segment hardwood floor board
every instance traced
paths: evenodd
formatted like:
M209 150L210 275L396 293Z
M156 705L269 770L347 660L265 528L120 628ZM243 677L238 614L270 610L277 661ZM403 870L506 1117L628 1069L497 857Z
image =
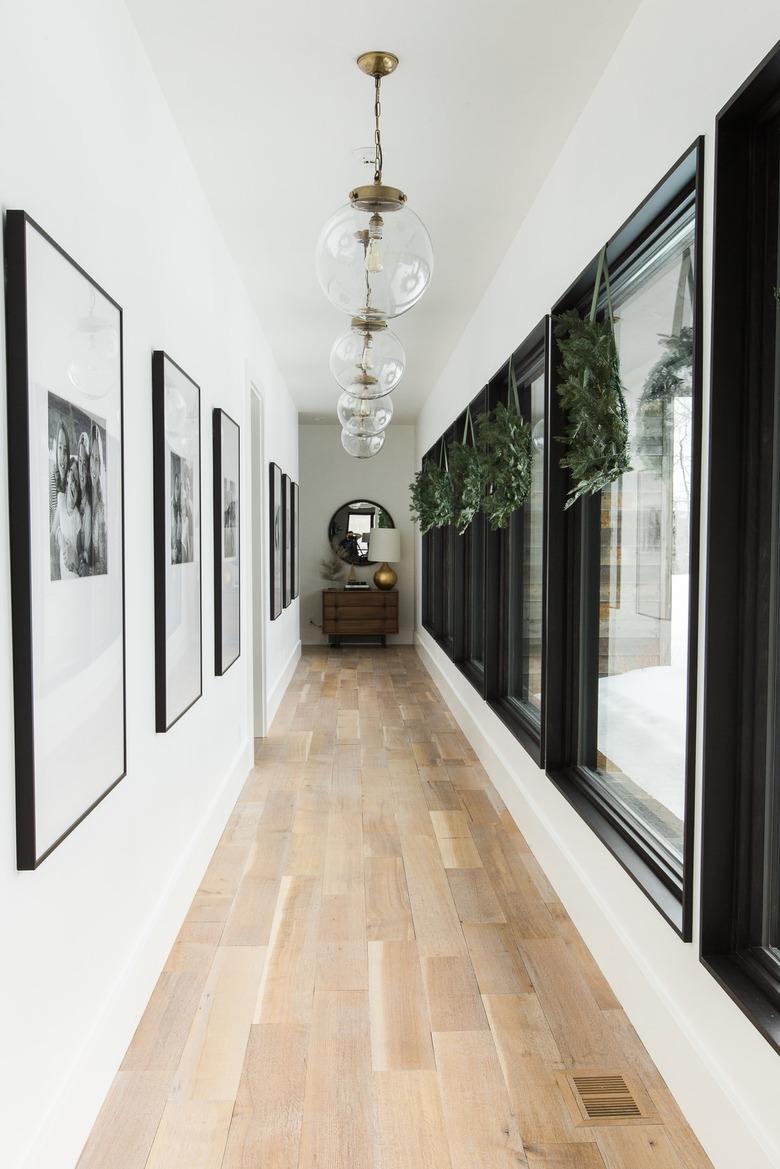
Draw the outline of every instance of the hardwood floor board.
M365 893L366 933L369 941L414 940L414 927L403 861L399 855L367 857L365 861Z
M327 894L349 893L363 885L363 858L362 813L358 811L349 813L333 812L329 814L323 884L323 892Z
M436 840L431 837L411 833L402 835L402 850L414 926L419 952L423 956L465 956L467 952L465 941Z
M375 1072L373 1081L377 1110L382 1169L452 1169L445 1129L437 1076L435 1071Z
M395 813L395 802L390 794L364 794L362 808L363 836L364 857L401 857L401 841Z
M282 790L269 792L260 821L260 828L264 833L283 832L291 831L295 812L296 797L294 792Z
M366 1169L379 1164L373 1093L367 993L352 991L318 991L315 997L306 1081L304 1113L298 1168L303 1169Z
M77 1164L77 1169L144 1169L165 1107L172 1078L173 1072L133 1071L119 1071L116 1076Z
M496 828L473 826L472 836L496 895L507 920L511 922L518 937L541 938L556 938L560 935L557 926L544 902L540 898L526 870L511 864L503 850Z
M348 894L324 895L321 902L317 954L316 990L368 990L365 899L364 890L360 888Z
M316 971L321 893L321 881L308 877L283 877L270 939L264 974L259 990L254 1022L262 1024L292 1023L306 1025L310 1021Z
M203 1100L169 1099L156 1133L145 1169L221 1169L232 1115L233 1102Z
M258 946L267 945L269 939L280 886L280 879L260 878L247 874L242 881L236 894L230 914L225 924L220 944L226 946Z
M666 1132L659 1126L600 1127L598 1131L597 1142L603 1156L607 1169L688 1169L677 1154Z
M463 837L449 838L438 838L438 844L445 869L468 869L483 868L483 863L478 851L471 837Z
M464 808L458 793L449 780L435 779L431 781L423 780L422 787L428 808L432 811L458 811L462 812Z
M177 1068L196 1014L208 971L195 973L164 971L159 978L148 1005L121 1064L121 1071L173 1072Z
M581 1137L576 1133L558 1084L555 1068L560 1066L560 1054L536 995L485 995L483 1000L500 1061L505 1083L523 1142L529 1147L593 1139L591 1130L581 1130Z
M489 923L465 923L463 929L479 988L483 995L524 994L532 993L533 987L519 951L518 945L512 929L508 925Z
M612 1036L606 1021L594 998L578 963L563 938L551 939L522 939L519 944L526 967L564 1063L568 1066L599 1067L619 1069L624 1065L619 1046Z
M423 976L426 993L431 1030L435 1032L454 1031L486 1030L489 1026L473 967L469 958L457 957L430 957L422 959Z
M494 826L500 823L500 813L503 805L497 795L493 797L493 792L488 789L464 789L460 794L460 799L472 823L484 827ZM500 803L500 807L496 808L496 803Z
M506 918L492 885L488 874L482 866L468 868L448 868L447 877L460 920L464 923L506 923Z
M490 1031L436 1032L433 1037L446 1131L449 1145L452 1169L518 1169L526 1164L524 1149L511 1108Z
M307 1053L309 1037L308 1028L293 1024L252 1026L221 1169L249 1169L252 1165L268 1169L297 1169L303 1116Z
M465 811L447 811L430 811L429 814L437 839L460 838L471 839L469 817Z
M597 1145L593 1144L546 1144L534 1146L525 1145L529 1169L606 1169L605 1164ZM631 1165L624 1169L634 1169Z
M372 1065L374 1071L422 1070L434 1067L429 1020L417 947L414 941L369 942L369 998Z

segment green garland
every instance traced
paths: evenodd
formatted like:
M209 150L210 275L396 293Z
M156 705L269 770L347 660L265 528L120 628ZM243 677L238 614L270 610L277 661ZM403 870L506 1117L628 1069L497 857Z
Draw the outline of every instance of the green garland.
M433 528L446 526L453 521L454 505L452 480L447 469L428 460L415 475L413 482L409 486L411 496L410 511L412 518L419 525L422 535Z
M573 482L565 507L569 509L581 495L597 493L631 469L630 461L628 416L621 382L619 362L613 327L605 249L600 258L590 315L585 320L574 309L564 313L555 320L555 334L562 360L559 372L558 394L567 420L566 433L558 439L568 447L568 452L561 460L561 466L569 469ZM609 311L601 321L596 317L596 309L602 272L605 280Z
M476 447L463 442L454 442L448 447L449 467L453 490L453 521L459 534L463 535L471 523L482 503L485 485L484 463L481 451Z

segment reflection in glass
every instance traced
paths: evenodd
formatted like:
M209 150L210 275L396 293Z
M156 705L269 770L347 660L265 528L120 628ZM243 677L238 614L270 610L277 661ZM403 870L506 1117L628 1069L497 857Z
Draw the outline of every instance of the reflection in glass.
M534 444L530 495L525 506L513 515L507 534L508 578L504 600L508 640L503 693L512 703L531 708L532 715L538 718L541 711L542 615L543 579L544 387L544 374L540 373L530 384L520 388L521 402L524 415L530 421L533 435L541 435L540 445Z
M598 671L598 719L596 765L612 796L630 810L677 858L682 859L685 782L688 661L690 486L692 467L693 254L694 228L691 221L614 291L615 329L629 418L632 469L601 494Z

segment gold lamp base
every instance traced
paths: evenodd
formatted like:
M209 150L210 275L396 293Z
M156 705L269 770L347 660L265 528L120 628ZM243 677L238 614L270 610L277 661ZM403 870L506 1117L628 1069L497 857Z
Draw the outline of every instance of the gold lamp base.
M383 562L381 566L376 571L373 578L376 588L383 590L390 590L394 588L397 582L397 574L391 566L387 562Z

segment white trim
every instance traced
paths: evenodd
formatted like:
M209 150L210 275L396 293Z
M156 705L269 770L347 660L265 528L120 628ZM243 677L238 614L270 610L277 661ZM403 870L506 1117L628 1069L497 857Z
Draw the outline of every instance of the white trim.
M292 679L302 652L302 644L299 638L288 660L277 681L269 693L266 707L267 713L267 725L270 730L285 693Z
M75 1165L154 988L167 957L245 781L254 763L254 746L251 737L244 742L222 780L197 829L153 907L112 987L94 1016L93 1021L33 1139L18 1169L71 1169Z
M268 546L266 506L267 502L265 443L265 411L263 395L258 382L247 368L247 385L249 424L250 574L251 616L250 620L252 632L249 707L249 723L255 738L264 738L270 725L267 682L267 621L266 573L268 566L266 550ZM253 399L257 400L259 411L259 456L255 458L254 444ZM254 482L255 472L258 472L259 500L255 499ZM255 537L259 530L259 557L255 546ZM259 517L255 517L255 506L259 502Z
M611 869L607 881L598 882L582 858L595 840L590 830L557 791L550 812L509 760L514 751L525 753L508 730L425 630L417 629L416 649L442 696L475 751L602 970L715 1166L733 1166L735 1148L741 1150L739 1161L753 1169L779 1169L780 1153L760 1116L704 1034L692 1027L681 1003L658 976L605 895L605 889L637 894L637 916L650 906L610 854L598 842L600 869ZM550 781L526 756L544 789L549 795ZM726 1004L735 1013L734 1030L744 1022L736 1007ZM717 986L700 966L708 990ZM584 849L572 847L579 835Z

